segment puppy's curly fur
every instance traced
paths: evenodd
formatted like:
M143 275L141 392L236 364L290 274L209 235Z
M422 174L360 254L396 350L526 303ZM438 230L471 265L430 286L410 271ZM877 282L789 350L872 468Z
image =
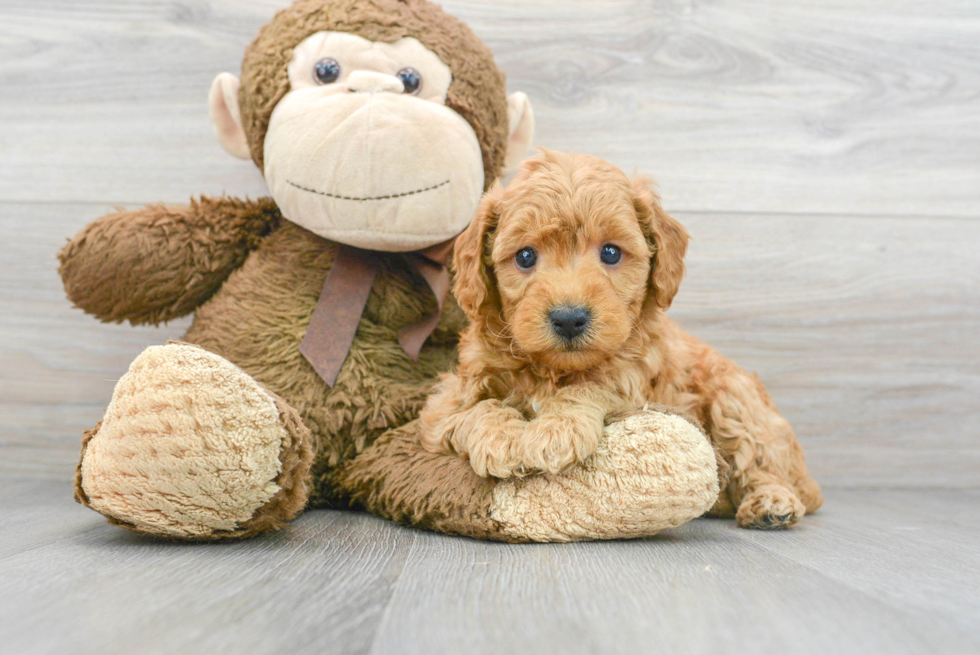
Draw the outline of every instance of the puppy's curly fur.
M595 450L608 414L649 403L671 406L698 418L731 468L728 485L712 513L735 516L742 527L789 527L823 504L819 486L807 473L802 450L788 422L780 414L760 381L682 330L663 314L679 289L689 234L677 221L665 213L647 178L629 179L613 165L589 156L548 151L527 161L505 191L498 183L484 198L472 224L458 239L454 258L456 298L471 321L460 341L460 361L457 373L445 376L421 415L425 448L438 452L454 451L468 458L477 474L501 478L538 472L558 472L588 457ZM560 312L570 308L578 319L572 324Z

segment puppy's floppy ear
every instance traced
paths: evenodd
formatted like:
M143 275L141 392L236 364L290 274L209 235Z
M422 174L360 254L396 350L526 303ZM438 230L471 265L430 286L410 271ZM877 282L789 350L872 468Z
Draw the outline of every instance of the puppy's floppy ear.
M651 180L644 176L637 176L631 181L633 192L635 210L642 229L648 240L654 253L652 263L651 282L653 299L657 307L666 310L670 305L679 288L685 270L684 259L689 239L689 234L682 225L663 210Z
M471 321L476 321L486 317L493 311L500 311L500 301L491 267L490 256L492 237L498 222L497 204L503 191L502 186L498 180L486 193L480 202L473 220L455 241L453 262L454 276L453 292L459 305Z

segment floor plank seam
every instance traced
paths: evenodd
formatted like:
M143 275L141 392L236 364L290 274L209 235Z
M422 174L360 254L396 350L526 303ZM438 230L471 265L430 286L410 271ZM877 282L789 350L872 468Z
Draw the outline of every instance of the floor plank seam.
M386 627L390 619L394 603L402 584L406 568L411 560L413 555L417 552L420 535L420 530L417 528L408 528L413 531L412 542L409 547L409 551L404 560L401 568L396 579L391 588L391 592L388 597L384 610L372 635L367 653L373 655L379 652L379 644ZM401 525L397 527L404 529Z

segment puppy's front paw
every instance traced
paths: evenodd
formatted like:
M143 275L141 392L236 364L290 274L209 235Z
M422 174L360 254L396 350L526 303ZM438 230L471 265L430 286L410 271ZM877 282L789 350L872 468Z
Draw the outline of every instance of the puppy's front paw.
M513 421L494 426L485 426L479 433L470 436L466 453L474 470L479 476L500 478L519 477L532 472L527 469L517 453L517 448L523 433L525 422Z
M795 494L789 488L775 485L767 485L750 493L743 498L736 515L738 525L744 528L767 529L776 529L792 527L805 515L805 508L803 504Z
M586 459L595 451L604 427L601 422L576 421L565 418L539 418L530 422L524 433L520 446L520 457L528 469L549 473L558 473Z

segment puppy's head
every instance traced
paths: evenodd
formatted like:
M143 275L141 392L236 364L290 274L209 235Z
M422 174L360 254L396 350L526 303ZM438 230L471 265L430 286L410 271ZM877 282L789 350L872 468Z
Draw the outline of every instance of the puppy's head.
M483 198L474 220L457 241L454 258L456 299L471 320L491 336L511 340L510 350L561 371L590 369L621 348L649 314L668 309L683 276L688 234L680 224L664 212L648 180L641 178L630 181L622 172L607 162L589 156L546 151L526 161L507 189L496 184Z

